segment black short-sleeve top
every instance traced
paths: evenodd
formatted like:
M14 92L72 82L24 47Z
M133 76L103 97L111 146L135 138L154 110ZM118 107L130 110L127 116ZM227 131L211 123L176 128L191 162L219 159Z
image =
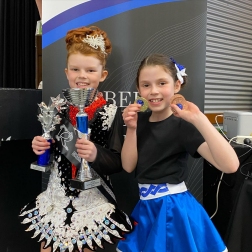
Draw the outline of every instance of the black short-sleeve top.
M197 151L198 147L205 141L204 139L195 126L178 117L172 115L162 121L156 122L149 122L149 118L152 112L145 112L143 113L138 113L137 140L138 156L138 160L136 168L136 176L139 183L144 184L148 184L152 183L155 184L164 183L177 184L185 181L188 175L188 169L187 165L188 153L195 158L200 157Z

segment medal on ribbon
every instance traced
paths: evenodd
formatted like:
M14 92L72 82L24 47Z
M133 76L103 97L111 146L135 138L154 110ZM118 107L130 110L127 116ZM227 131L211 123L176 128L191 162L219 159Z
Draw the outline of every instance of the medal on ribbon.
M148 102L145 98L141 97L137 97L135 101L135 103L142 105L141 106L140 111L143 112L147 110L148 108Z

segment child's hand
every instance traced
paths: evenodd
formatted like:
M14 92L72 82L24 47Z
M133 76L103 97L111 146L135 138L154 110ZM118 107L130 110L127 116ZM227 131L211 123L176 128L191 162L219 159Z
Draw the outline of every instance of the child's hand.
M93 142L90 141L84 138L80 138L82 139L77 139L77 141L75 145L77 149L78 155L82 158L89 162L93 162L96 158L97 154L97 149Z
M199 109L194 103L187 101L187 109L183 109L181 110L178 106L174 104L170 104L172 111L174 115L175 116L179 117L193 124L195 121L199 119L199 115L203 113L199 110Z
M46 150L50 148L50 142L47 141L44 137L40 136L36 136L32 141L32 148L34 153L38 155L40 155L44 153L45 151Z
M122 115L123 117L124 122L128 129L129 128L136 129L137 127L137 117L138 119L137 112L141 111L140 110L141 106L142 105L135 103L127 106L124 110Z

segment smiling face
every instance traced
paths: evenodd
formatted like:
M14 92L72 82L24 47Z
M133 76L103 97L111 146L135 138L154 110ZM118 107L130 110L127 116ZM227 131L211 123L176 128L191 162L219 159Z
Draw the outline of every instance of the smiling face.
M65 70L66 76L68 80L70 88L98 88L100 82L104 81L106 78L108 73L105 69L104 71L101 61L95 57L91 55L84 55L80 53L74 53L70 55L69 54L67 67Z
M165 70L163 66L157 65L150 65L148 66L144 66L141 70L139 74L138 84L138 91L140 95L144 98L148 100L149 109L152 110L152 114L150 120L156 121L165 119L172 114L170 106L170 98L176 93L180 90L181 86L180 81L175 82L172 76Z

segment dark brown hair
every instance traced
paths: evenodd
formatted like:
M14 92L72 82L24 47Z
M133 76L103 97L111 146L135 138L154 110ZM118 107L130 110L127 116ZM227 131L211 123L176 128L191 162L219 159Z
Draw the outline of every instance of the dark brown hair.
M175 83L178 79L177 74L177 70L174 63L171 59L166 56L162 54L152 54L142 60L139 67L137 73L136 82L138 89L139 87L139 76L142 69L147 66L159 66L163 67L164 71L170 74L174 80ZM187 82L187 76L183 76L184 82L182 86L181 84L181 89Z

